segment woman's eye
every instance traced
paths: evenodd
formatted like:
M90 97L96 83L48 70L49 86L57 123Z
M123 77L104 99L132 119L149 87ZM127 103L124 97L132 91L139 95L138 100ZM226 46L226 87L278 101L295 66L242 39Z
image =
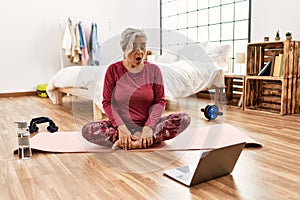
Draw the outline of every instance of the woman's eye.
M146 46L145 44L141 44L140 46L141 50L144 50Z
M142 51L143 50L146 48L146 44L136 45L135 43L133 46L133 50L135 50L139 47Z

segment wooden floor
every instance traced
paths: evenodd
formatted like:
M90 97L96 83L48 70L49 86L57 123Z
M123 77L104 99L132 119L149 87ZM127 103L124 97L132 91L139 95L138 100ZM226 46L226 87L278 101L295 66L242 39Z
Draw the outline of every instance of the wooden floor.
M56 199L156 199L265 199L300 199L300 115L281 116L274 114L267 114L245 111L235 107L221 108L224 114L213 121L206 121L199 109L204 106L209 100L200 100L195 104L195 100L180 102L179 108L191 114L193 120L205 127L215 123L230 123L264 145L262 148L246 148L242 153L232 174L224 177L191 187L184 186L164 176L162 171L168 168L190 163L199 155L199 151L148 153L119 151L111 153L44 153L34 152L31 159L23 161L19 160L11 151L17 147L16 125L13 123L18 120L25 120L29 122L33 117L46 116L52 119L61 131L78 131L84 123L92 120L92 105L89 101L77 98L72 101L72 97L65 97L63 106L53 105L50 100L33 96L26 97L0 98L1 111L0 124L0 199ZM40 130L46 130L47 123L39 126ZM171 106L169 111L173 111Z

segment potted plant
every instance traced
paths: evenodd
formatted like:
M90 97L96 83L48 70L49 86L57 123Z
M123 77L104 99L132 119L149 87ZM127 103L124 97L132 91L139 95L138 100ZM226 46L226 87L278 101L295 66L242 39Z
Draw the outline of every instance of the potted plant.
M285 36L286 34L286 40L290 40L288 41L292 40L292 33L290 32L286 32Z
M277 30L275 38L276 41L279 41L280 39L280 34L279 30Z
M264 39L265 42L269 41L269 37L267 36L265 36Z

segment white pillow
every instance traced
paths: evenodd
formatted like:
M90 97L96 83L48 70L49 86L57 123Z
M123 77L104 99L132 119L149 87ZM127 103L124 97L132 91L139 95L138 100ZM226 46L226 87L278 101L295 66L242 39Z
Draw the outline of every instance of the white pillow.
M220 66L224 66L228 63L229 55L229 54L231 50L231 46L229 45L224 45L220 44L222 45L208 45L206 51L208 55L214 63L218 64Z
M192 44L184 46L180 52L180 57L181 57L188 60L193 61L201 59L201 56L198 56L204 54L204 51L205 53L207 47L207 43L201 43L199 44Z
M178 55L177 55L174 53L169 52L165 52L157 58L156 62L161 63L172 63L178 61Z

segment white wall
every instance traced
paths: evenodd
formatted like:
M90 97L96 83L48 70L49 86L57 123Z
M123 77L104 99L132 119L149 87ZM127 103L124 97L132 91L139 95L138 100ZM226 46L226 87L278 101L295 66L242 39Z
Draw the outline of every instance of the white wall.
M105 19L109 19L111 23L111 29L110 31L112 36L119 35L122 30L129 26L135 26L147 28L159 28L159 0L137 0L90 0L86 1L72 0L53 0L49 1L31 0L22 1L16 0L10 0L1 2L0 13L0 23L1 27L0 36L0 93L35 91L37 85L43 83L47 83L50 79L60 68L60 30L59 25L62 18L68 16L79 18Z
M300 40L300 27L299 25L300 13L299 9L300 5L300 0L284 0L286 1L278 0L252 0L252 21L251 42L259 42L263 41L264 36L270 36L270 41L274 41L275 35L277 30L281 31L280 32L281 40L285 40L285 33L288 31L292 32L293 36L293 40Z
M159 0L90 0L86 1L72 0L53 0L49 1L31 0L24 1L12 0L1 2L0 13L0 23L1 27L0 36L0 93L18 92L27 91L34 91L37 84L43 83L47 83L50 79L60 68L60 50L59 25L61 17L71 16L111 19L111 34L114 36L119 34L125 27L132 26L136 26L148 28L159 28ZM282 40L286 31L291 31L295 40L300 40L300 27L298 23L300 16L299 8L300 4L300 0L273 1L275 0L252 0L252 23L251 42L258 42L263 41L263 36L269 36L270 40L274 40L276 30L280 29Z

